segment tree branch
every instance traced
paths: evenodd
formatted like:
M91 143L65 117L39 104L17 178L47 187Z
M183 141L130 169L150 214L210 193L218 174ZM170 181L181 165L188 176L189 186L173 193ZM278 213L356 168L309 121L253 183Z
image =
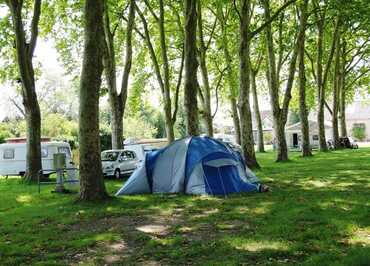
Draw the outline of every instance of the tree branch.
M184 48L183 46L182 53L180 69L179 73L176 87L175 96L174 110L172 118L173 123L175 123L177 118L178 107L179 93L182 82L183 71L184 65L185 54L184 52Z
M32 59L35 48L38 35L38 26L40 18L41 10L41 0L35 0L34 5L33 17L31 23L31 36L29 46L28 54Z
M265 22L259 27L255 30L250 33L249 38L250 39L251 39L261 32L264 28L275 20L279 15L282 11L292 4L298 0L291 0L289 1L288 1L283 5L271 16L269 20Z
M145 4L156 21L157 23L159 20L159 19L157 15L156 14L148 1L149 0L144 0Z

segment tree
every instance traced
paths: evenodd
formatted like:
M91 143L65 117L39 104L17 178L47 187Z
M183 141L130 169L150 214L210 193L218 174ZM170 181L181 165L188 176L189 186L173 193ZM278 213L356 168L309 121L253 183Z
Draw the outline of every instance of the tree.
M302 143L302 156L305 157L312 156L310 144L309 133L308 113L307 109L306 100L306 84L305 61L305 35L307 20L307 12L308 0L305 0L300 4L299 9L300 10L299 27L300 27L298 35L298 50L299 72L299 114L301 123Z
M156 52L155 45L153 41L154 36L150 34L149 25L148 21L138 6L136 8L143 25L144 33L142 33L138 30L139 35L144 39L147 45L154 70L162 94L166 124L166 130L167 138L169 143L174 140L174 125L176 121L176 117L178 105L179 90L181 86L184 60L184 54L182 45L181 47L181 61L180 66L174 99L174 109L172 112L170 62L169 64L168 48L165 23L165 10L163 0L159 0L159 17L148 0L145 0L145 5L154 20L159 32L159 37L160 55L158 56ZM176 16L175 20L180 29L177 37L182 38L182 28L180 18L175 8L172 8Z
M119 22L119 20L112 30L111 25L109 7L108 3L105 3L104 22L105 46L105 51L103 59L105 70L105 74L107 82L112 116L111 126L112 136L112 149L120 149L123 145L123 118L126 104L128 87L128 83L132 62L132 32L134 27L135 11L135 0L130 0L129 8L129 12L126 33L126 44L125 60L120 92L117 91L116 78L117 73L116 69L115 40L115 35Z
M25 178L30 181L36 181L39 175L39 171L41 170L41 147L40 143L41 125L41 119L40 110L37 97L35 83L35 73L33 63L33 58L38 36L38 29L41 12L41 0L35 0L33 7L33 15L30 27L30 33L26 34L23 23L23 1L19 0L5 0L11 12L15 37L15 44L17 61L21 84L21 90L25 111L25 115L27 123L27 148L26 171ZM27 41L27 35L31 36Z
M198 23L199 45L199 62L201 75L203 83L203 87L199 87L199 94L202 105L203 106L202 111L202 118L204 119L206 128L206 132L208 136L213 137L213 119L211 105L211 87L209 79L209 75L207 65L207 50L209 49L214 33L217 21L217 16L214 20L212 28L207 42L205 41L204 30L203 25L205 21L201 18L203 17L202 13L203 9L202 10L201 0L198 3L198 13L197 11L198 19ZM209 18L209 16L206 17Z
M240 58L239 69L239 111L240 117L241 139L241 144L244 157L247 165L252 168L256 167L259 168L255 155L254 146L253 134L252 121L249 98L250 92L250 35L249 37L250 32L249 25L251 18L250 19L251 7L251 1L241 0L240 3L240 35L239 54Z
M186 117L186 123L187 131L188 135L193 136L199 135L199 124L198 113L197 96L198 90L197 71L198 67L197 54L196 40L197 22L197 0L185 0L185 43L184 47L185 53L185 75L184 98L184 102Z
M279 38L278 40L279 44L278 50L279 54L278 61L276 65L274 41L272 31L272 25L270 24L266 25L265 33L267 52L268 65L267 72L267 77L270 97L271 107L273 115L275 135L277 147L277 161L288 161L288 152L285 134L285 125L286 125L289 108L289 104L291 99L291 92L294 80L296 62L298 51L298 42L295 38L292 52L287 73L288 74L284 96L282 102L282 107L280 107L280 99L279 95L280 87L280 79L279 74L284 61L283 58L283 27L284 13L280 17L278 28ZM270 21L272 17L271 14L270 4L268 0L263 0L265 21Z
M251 84L253 100L253 109L257 125L257 148L258 152L265 152L264 145L264 141L263 126L260 112L259 107L258 98L257 87L257 83L256 81L259 70L261 66L262 58L262 52L260 49L258 52L258 56L256 64L255 63L254 67L252 62L250 63L251 67Z
M101 200L105 199L109 196L106 191L102 173L102 167L100 153L99 124L99 92L101 84L101 77L103 69L103 65L102 61L103 55L104 35L103 26L104 0L86 0L84 12L85 26L84 39L85 37L82 70L80 82L79 136L80 144L80 182L81 186L80 193L80 200L87 201Z

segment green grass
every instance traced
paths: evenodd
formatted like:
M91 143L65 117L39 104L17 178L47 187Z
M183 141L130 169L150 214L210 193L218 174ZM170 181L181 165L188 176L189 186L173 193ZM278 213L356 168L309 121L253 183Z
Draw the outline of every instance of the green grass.
M258 176L273 189L271 193L235 195L227 198L166 195L147 195L116 198L102 204L78 204L74 202L76 195L59 195L51 193L53 186L43 186L40 196L37 192L37 186L21 184L18 179L0 179L0 265L65 265L70 264L97 265L113 264L128 265L181 265L185 264L208 265L370 265L370 148L362 149L331 152L326 154L318 153L312 158L300 158L298 153L292 153L290 162L277 164L273 162L274 153L257 154L263 170L257 172ZM113 194L121 185L121 181L110 180L106 182L109 192Z

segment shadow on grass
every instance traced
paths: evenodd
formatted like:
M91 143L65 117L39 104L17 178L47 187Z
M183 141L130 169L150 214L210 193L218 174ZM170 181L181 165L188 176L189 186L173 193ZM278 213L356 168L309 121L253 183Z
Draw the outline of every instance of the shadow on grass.
M39 196L33 186L21 186L14 180L0 181L0 260L10 265L15 264L43 262L47 264L69 264L82 262L88 264L140 264L144 265L169 264L228 265L245 264L364 265L369 261L370 207L368 194L370 166L368 162L369 149L354 151L343 151L319 154L309 159L291 156L292 161L282 164L271 163L274 153L259 154L263 169L257 174L272 187L273 193L234 195L227 198L166 195L142 195L119 198L100 204L73 204L74 197L70 195L55 195L50 193L51 188L43 190ZM110 193L114 193L121 185L122 181L109 180L106 185Z

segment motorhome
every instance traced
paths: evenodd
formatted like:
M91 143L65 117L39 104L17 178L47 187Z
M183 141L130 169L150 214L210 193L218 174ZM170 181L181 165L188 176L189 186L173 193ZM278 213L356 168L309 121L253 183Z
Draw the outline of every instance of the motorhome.
M27 154L26 142L16 141L9 141L8 143L0 144L0 176L23 176L26 171L26 152ZM48 141L41 143L41 152L42 166L43 170L48 170L53 169L53 160L54 154L59 153L64 153L66 156L66 168L75 168L74 164L72 160L72 156L70 146L67 142L60 142ZM44 175L49 175L55 171L44 171ZM70 170L68 174L71 178L73 174L74 176L74 171Z

